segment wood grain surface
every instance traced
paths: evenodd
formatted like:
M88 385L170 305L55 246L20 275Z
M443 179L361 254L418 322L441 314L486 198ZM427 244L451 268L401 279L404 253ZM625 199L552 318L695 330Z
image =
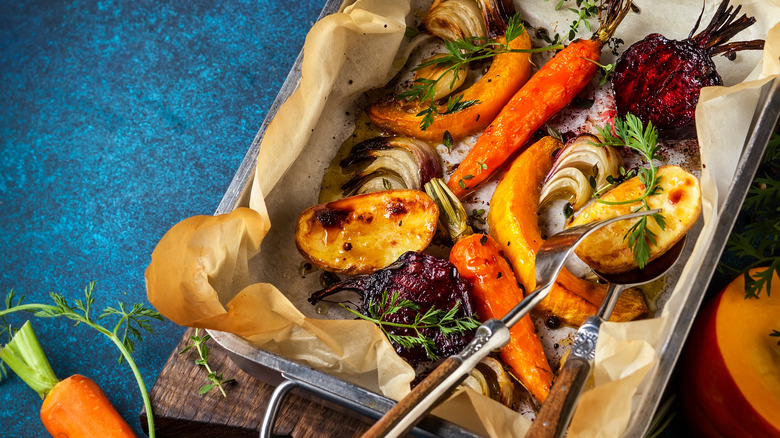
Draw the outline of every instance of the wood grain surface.
M156 434L159 438L170 437L257 437L269 399L275 387L258 380L245 373L234 364L223 349L212 340L207 341L209 352L208 362L214 371L237 380L226 386L227 398L216 389L202 396L198 391L206 382L207 373L204 367L194 364L198 353L193 349L183 354L177 353L188 344L194 329L187 329L183 338L172 352L150 392L154 414ZM365 422L293 394L286 398L274 428L274 435L285 437L358 437L370 426ZM146 432L146 417L143 411L139 418Z

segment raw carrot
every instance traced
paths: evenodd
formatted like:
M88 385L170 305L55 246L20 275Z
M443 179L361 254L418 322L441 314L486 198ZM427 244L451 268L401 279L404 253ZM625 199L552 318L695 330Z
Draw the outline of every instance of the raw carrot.
M95 382L88 378L81 375L74 375L61 381L53 387L44 400L41 409L41 420L48 431L55 437L67 437L71 438L82 437L136 437L130 427L111 404L105 394Z
M572 101L592 79L598 67L602 47L609 38L630 7L631 2L621 6L622 0L612 0L609 5L606 18L592 39L587 40L579 39L572 42L559 52L528 80L510 100L480 137L474 146L449 179L447 184L454 194L460 198L484 181L516 152L523 147L534 133L547 121Z
M443 180L435 178L425 185L426 190L437 203L443 213L442 222L455 243L450 252L449 260L457 269L461 276L471 282L475 307L481 320L503 317L507 312L523 299L523 291L519 286L511 266L502 254L500 246L488 235L472 233L466 222L466 213L459 201L447 188ZM544 403L554 377L530 316L526 316L510 329L510 342L500 350L501 359L512 369L513 373L537 400Z
M27 321L0 352L0 359L18 374L20 378L41 396L43 402L40 413L42 422L48 431L55 437L77 438L81 437L128 438L136 436L128 424L115 409L95 382L81 375L75 375L61 381L57 379L40 345L29 321Z

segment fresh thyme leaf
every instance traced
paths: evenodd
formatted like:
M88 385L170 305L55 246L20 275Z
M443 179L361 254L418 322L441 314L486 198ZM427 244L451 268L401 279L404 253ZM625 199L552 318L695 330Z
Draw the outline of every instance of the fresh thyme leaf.
M485 217L484 219L485 209L473 209L472 212L471 218L476 222L480 223L481 224L485 224L486 222Z
M547 131L548 135L556 139L561 142L564 142L562 134L558 130L551 126L546 124L545 126ZM560 150L560 148L558 148L553 152L553 156L555 156Z
M191 343L178 352L183 354L194 348L198 353L199 358L195 360L196 365L203 366L208 373L206 379L209 383L202 386L199 390L199 394L204 395L216 387L222 393L223 397L227 396L223 385L235 381L233 378L225 378L222 373L217 373L213 371L208 363L209 351L206 341L210 339L210 334L199 336L199 329L196 327L194 335L190 336Z
M443 135L443 141L442 139L443 144L450 152L454 143L454 140L451 134L448 130L445 130L444 134Z
M600 80L600 85L604 85L614 72L617 63L613 63L604 65L597 62L593 60L587 58L583 58L583 59L592 63L599 67L602 73L602 76Z
M642 204L635 211L649 209L647 198L661 193L655 160L660 159L659 152L658 135L656 129L649 122L645 128L640 119L631 114L627 114L624 120L616 116L614 123L614 135L609 126L599 128L599 132L604 139L603 144L615 146L626 146L640 153L648 163L649 167L639 169L636 173L646 189L638 198L628 200L612 202L597 198L597 202L613 205L631 204L637 202ZM656 244L656 236L648 227L649 222L648 217L644 216L637 221L628 231L624 237L632 250L635 264L641 269L649 262L650 246ZM659 213L651 216L662 231L666 224L664 217Z
M600 10L596 0L575 0L575 7L566 8L577 16L572 22L569 30L567 34L567 38L572 41L576 38L580 30L580 25L584 26L588 31L592 31L591 26L588 20L592 18L598 17ZM555 10L561 10L566 2L570 0L559 0L555 6ZM558 42L558 35L556 35L555 41Z
M439 358L435 350L435 342L420 331L424 329L434 329L439 331L446 337L475 329L479 326L479 322L473 317L457 317L461 304L459 300L450 310L437 309L433 307L421 313L419 305L411 300L399 298L399 291L389 292L385 290L378 301L370 299L367 307L368 315L364 315L341 303L342 307L357 317L374 323L380 328L390 341L405 348L423 347L430 359L435 360ZM414 322L410 324L386 321L388 317L404 309L416 311ZM412 330L415 335L400 335L389 331L390 327L404 328Z

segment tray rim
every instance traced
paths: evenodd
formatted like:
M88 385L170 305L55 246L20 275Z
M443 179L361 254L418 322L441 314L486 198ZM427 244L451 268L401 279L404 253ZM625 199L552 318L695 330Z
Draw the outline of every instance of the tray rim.
M769 80L763 87L750 132L757 135L749 135L745 142L742 155L716 223L716 239L710 241L702 265L695 278L698 289L687 296L684 307L671 332L660 348L660 359L645 379L652 379L652 387L660 388L643 397L636 407L622 436L644 436L660 403L695 317L699 309L749 188L756 173L773 128L778 121L780 101L780 79ZM256 348L238 336L224 332L208 330L216 342L226 349L238 367L255 377L246 360L279 373L281 379L296 379L316 385L320 384L327 390L337 389L344 392L346 408L357 409L359 413L378 418L394 404L393 400L340 378L308 367L266 350ZM247 197L253 178L260 146L266 130L281 106L300 84L303 50L301 50L216 210L214 214L225 214L234 210ZM448 436L478 436L467 430L431 415L412 433L417 436L431 436L429 430ZM355 0L327 0L317 20L341 10Z

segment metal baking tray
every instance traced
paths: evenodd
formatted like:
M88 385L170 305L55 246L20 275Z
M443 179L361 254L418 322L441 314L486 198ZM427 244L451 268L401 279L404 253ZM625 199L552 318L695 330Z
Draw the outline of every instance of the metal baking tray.
M695 316L698 310L737 216L755 174L780 112L780 80L767 82L764 87L742 155L716 225L716 238L709 242L707 254L696 276L697 289L687 296L682 314L674 326L672 334L662 345L660 359L655 371L646 378L650 380L648 387L656 389L643 398L635 410L624 435L632 437L643 436L648 428L671 375ZM273 385L279 385L270 403L270 412L277 408L286 393L293 389L305 397L313 395L332 408L364 417L376 419L392 407L395 402L389 398L271 352L256 348L238 336L228 333L209 330L213 339L226 349L233 361L243 370L254 377ZM298 86L301 78L302 50L287 77L215 213L224 214L247 204L261 142L268 125L281 106ZM416 436L475 437L479 435L433 416L428 416L411 433ZM341 10L350 0L327 0L318 19ZM267 420L272 428L274 418L272 414Z

